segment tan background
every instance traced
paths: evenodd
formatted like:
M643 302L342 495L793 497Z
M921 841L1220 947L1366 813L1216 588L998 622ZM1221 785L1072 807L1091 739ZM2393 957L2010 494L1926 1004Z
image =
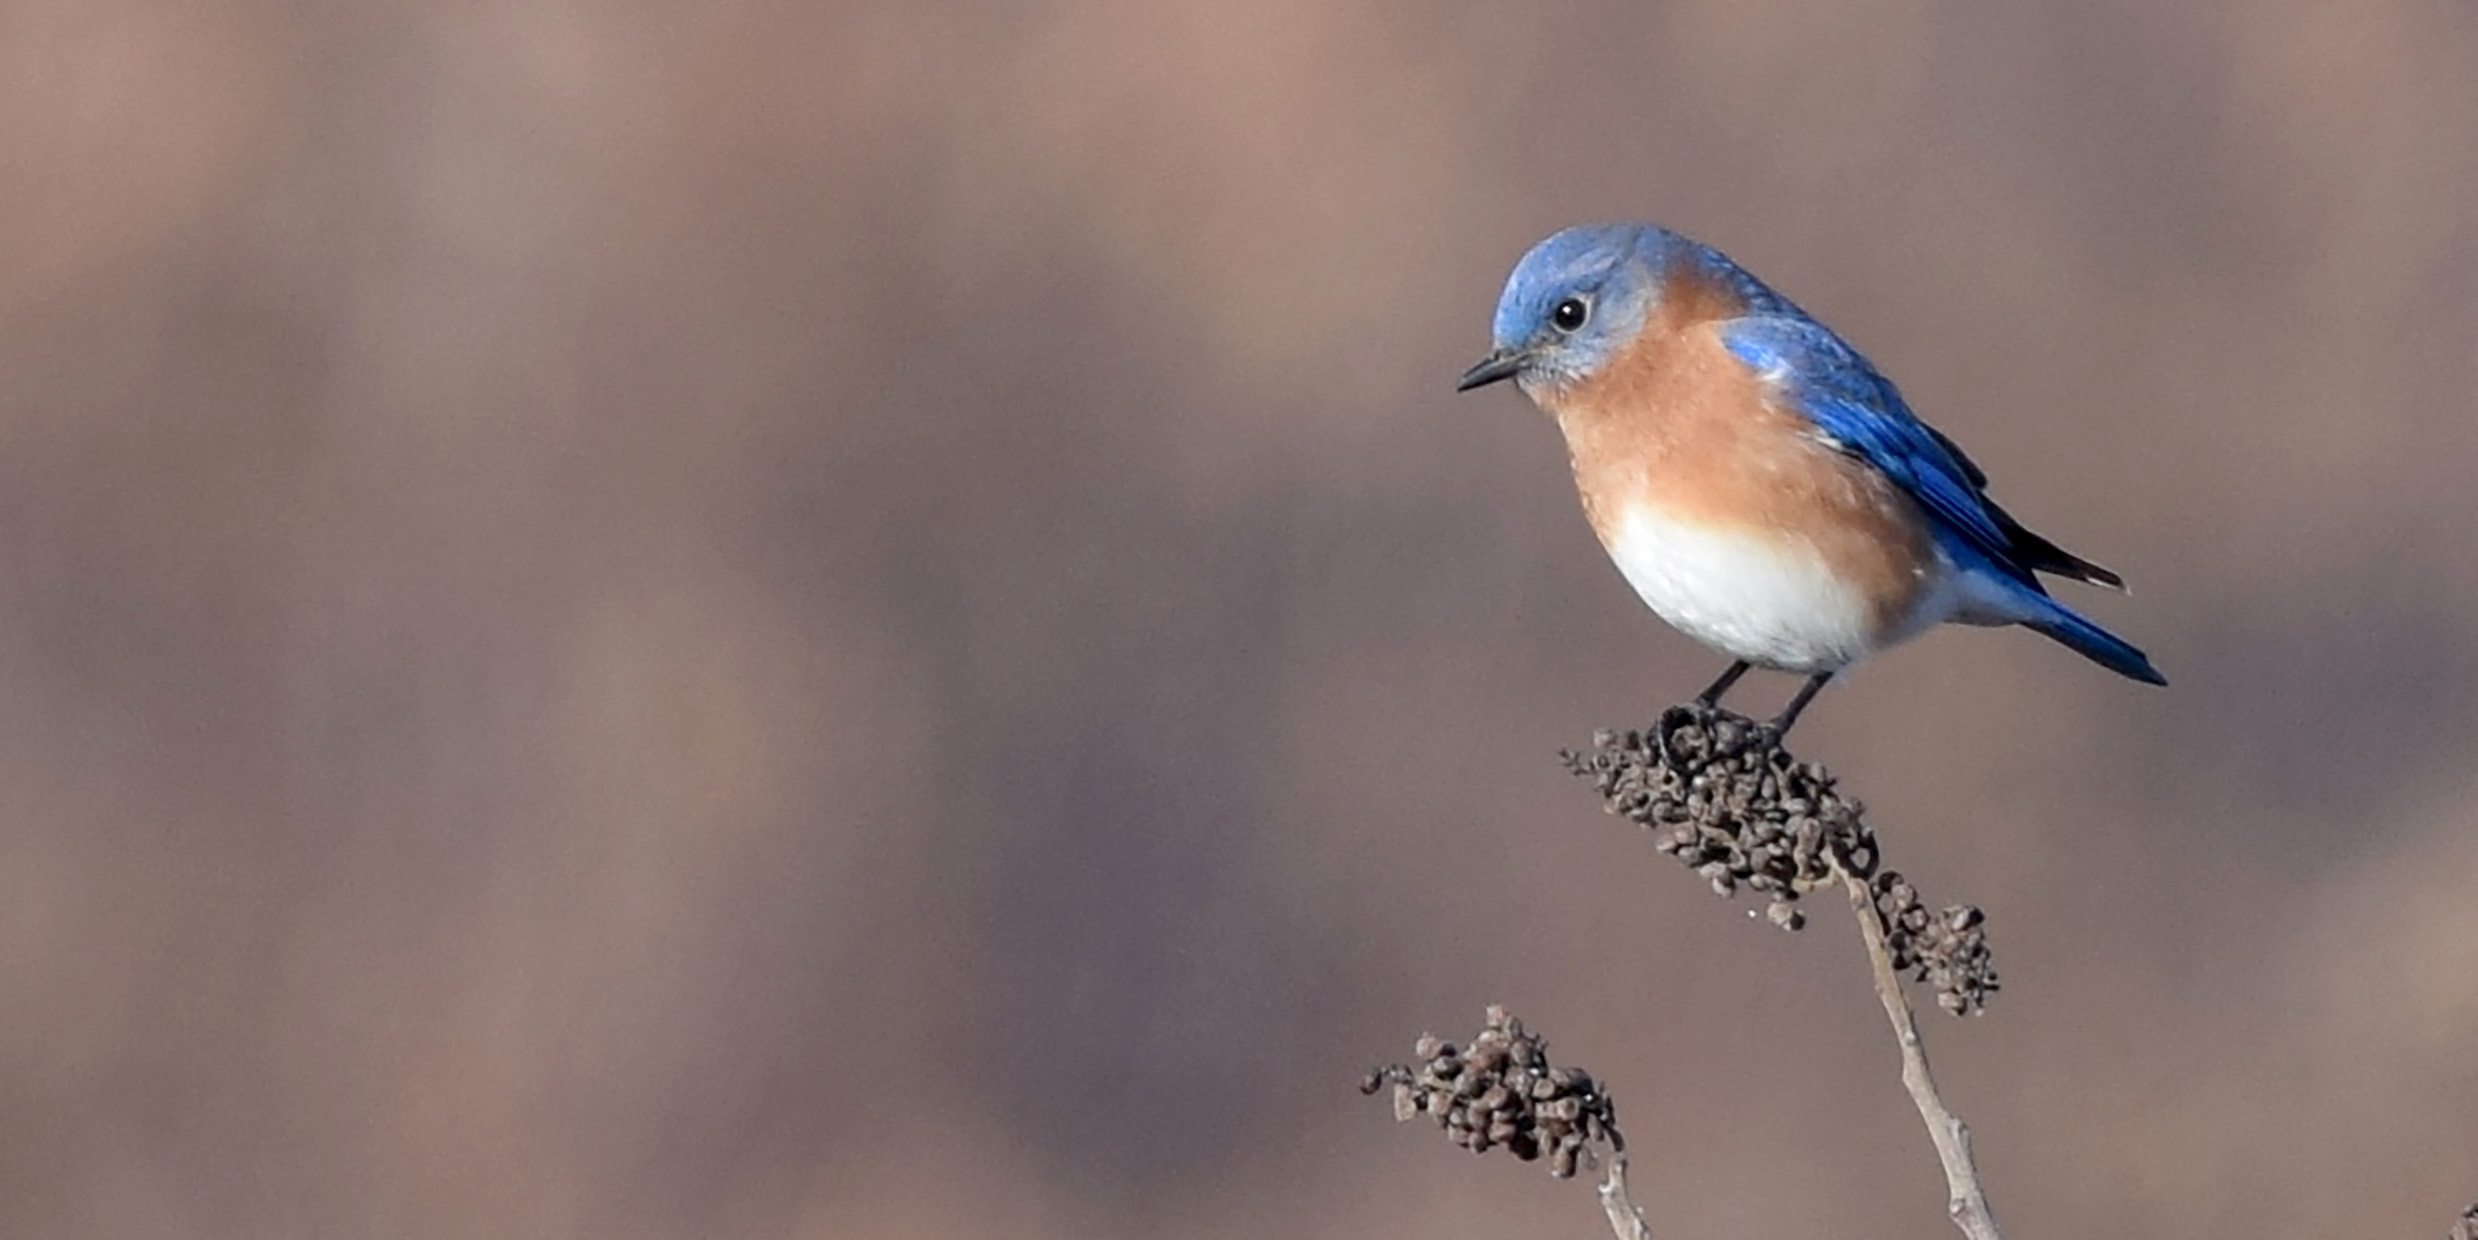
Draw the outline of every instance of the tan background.
M340 5L22 0L0 10L0 1225L17 1237L1296 1237L1597 1235L1589 1191L1495 1157L1476 1162L1352 1093L1359 1070L1505 1000L1617 1087L1662 1236L1938 1235L1941 1190L1838 909L1794 939L1713 900L1557 770L1551 751L1699 687L1718 664L1641 613L1584 531L1552 429L1507 391L1452 395L1515 256L1565 222L1653 215L1723 245L1857 340L1986 465L2017 512L2135 580L2135 597L2073 596L2155 653L2172 692L2119 682L2029 634L1942 633L1825 697L1801 737L1840 768L1931 896L1988 905L2008 987L1986 1019L1929 1026L1955 1104L1976 1124L1998 1212L2022 1236L2429 1236L2478 1190L2478 209L2478 12L2463 2L1382 5L1368 0Z

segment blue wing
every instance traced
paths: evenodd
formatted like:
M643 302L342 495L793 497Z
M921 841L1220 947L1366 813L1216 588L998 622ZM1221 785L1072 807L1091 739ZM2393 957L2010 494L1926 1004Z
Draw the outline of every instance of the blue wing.
M1941 528L2007 574L2043 594L1981 489L1985 478L1941 436L1912 413L1894 385L1837 335L1813 320L1796 313L1755 315L1724 323L1720 334L1728 350L1784 395L1838 449L1865 460L1921 503Z

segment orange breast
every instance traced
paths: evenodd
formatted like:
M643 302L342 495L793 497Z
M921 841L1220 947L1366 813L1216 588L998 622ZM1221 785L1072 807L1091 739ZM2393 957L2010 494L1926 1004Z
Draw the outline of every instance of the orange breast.
M1940 562L1926 518L1915 502L1879 472L1818 440L1805 418L1780 406L1760 380L1726 350L1712 318L1697 318L1694 298L1672 298L1634 344L1590 380L1542 402L1561 424L1586 515L1605 546L1613 546L1620 523L1633 505L1652 505L1670 520L1760 537L1788 549L1806 548L1872 610L1879 630L1893 641L1936 583Z

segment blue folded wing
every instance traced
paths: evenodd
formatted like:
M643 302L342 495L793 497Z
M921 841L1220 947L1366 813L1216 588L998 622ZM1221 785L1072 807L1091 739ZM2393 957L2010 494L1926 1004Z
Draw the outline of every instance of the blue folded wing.
M1725 346L1816 426L1818 433L1840 450L1864 459L1917 500L1944 530L2004 572L2040 591L2029 570L2019 563L2012 544L1980 493L1984 477L1941 436L1911 413L1897 389L1859 353L1819 323L1799 315L1763 315L1732 320L1720 329Z

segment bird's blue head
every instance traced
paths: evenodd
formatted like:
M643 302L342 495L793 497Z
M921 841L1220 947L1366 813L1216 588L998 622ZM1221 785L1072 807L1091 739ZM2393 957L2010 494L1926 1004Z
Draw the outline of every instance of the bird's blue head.
M1657 303L1676 238L1665 230L1646 224L1602 224L1567 228L1540 242L1516 264L1495 311L1492 352L1462 375L1457 390L1467 390L1512 378L1528 393L1565 387L1587 378L1637 337Z

